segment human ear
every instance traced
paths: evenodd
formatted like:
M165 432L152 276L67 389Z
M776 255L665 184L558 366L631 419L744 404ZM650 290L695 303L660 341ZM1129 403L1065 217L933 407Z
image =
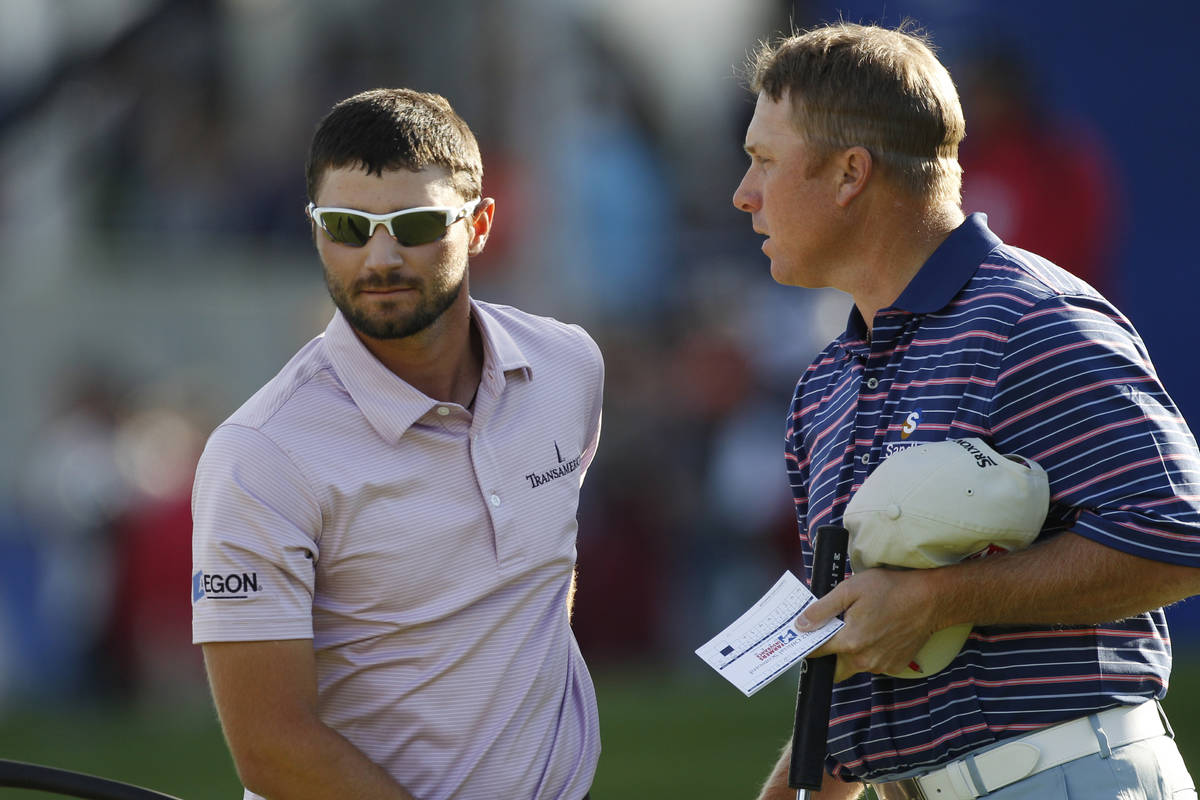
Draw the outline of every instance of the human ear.
M310 224L311 239L314 246L319 248L318 235L318 224L311 211L311 207L306 205L305 212L305 216Z
M471 228L471 237L468 248L468 255L475 256L482 252L485 246L491 229L494 216L495 204L494 199L485 197L481 199L468 219L468 223Z
M847 149L840 154L838 164L839 168L838 183L835 200L840 207L847 207L865 189L873 171L873 160L869 150L861 146L855 146Z

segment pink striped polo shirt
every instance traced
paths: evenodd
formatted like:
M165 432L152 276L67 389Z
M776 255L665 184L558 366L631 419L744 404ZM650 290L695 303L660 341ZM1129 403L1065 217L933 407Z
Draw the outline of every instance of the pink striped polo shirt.
M579 800L590 786L600 749L595 691L568 622L567 594L575 561L578 495L600 435L603 364L598 347L580 327L472 300L472 317L485 343L483 374L472 412L456 404L435 401L398 378L367 352L340 313L271 380L213 433L200 460L193 492L193 640L197 642L312 639L316 655L320 716L419 798L553 798Z

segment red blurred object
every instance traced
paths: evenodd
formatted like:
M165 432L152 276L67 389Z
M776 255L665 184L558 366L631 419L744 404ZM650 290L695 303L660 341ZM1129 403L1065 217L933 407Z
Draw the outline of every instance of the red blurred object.
M963 98L967 116L967 136L959 149L963 174L963 210L986 212L990 228L1007 243L1038 253L1087 281L1113 300L1118 293L1115 253L1121 235L1120 188L1116 169L1099 130L1083 121L1070 119L1044 109L1038 98L1039 82L1016 47L999 45L982 53L964 70Z

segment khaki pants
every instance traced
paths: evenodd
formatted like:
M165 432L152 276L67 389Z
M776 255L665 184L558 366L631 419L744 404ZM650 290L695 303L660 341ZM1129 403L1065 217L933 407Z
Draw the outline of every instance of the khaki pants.
M1115 748L1107 757L1101 753L1077 759L1034 775L986 795L987 800L1121 800L1128 798L1151 800L1196 800L1197 794L1194 783L1173 740L1165 735Z

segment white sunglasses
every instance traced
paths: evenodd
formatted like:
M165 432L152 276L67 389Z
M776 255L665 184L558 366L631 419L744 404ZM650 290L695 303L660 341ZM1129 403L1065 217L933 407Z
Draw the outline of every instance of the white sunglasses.
M451 225L470 214L480 201L473 200L458 208L442 207L420 207L410 208L382 215L377 215L354 209L334 207L319 207L311 203L307 207L307 213L325 232L331 241L354 247L363 247L381 224L400 245L409 247L430 243L441 239Z

